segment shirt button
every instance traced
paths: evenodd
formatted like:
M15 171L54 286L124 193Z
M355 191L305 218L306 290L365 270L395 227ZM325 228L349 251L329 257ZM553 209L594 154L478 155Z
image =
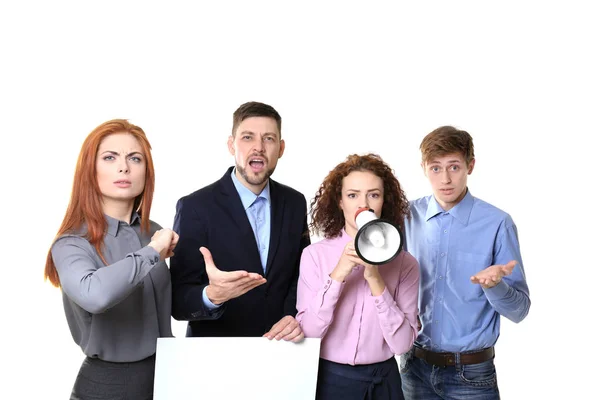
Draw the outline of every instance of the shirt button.
M154 261L157 262L159 261L159 257L157 256L155 256Z
M435 348L437 348L440 347L436 344L435 343L433 347Z
M437 278L441 280L442 278L443 280L443 276L441 275Z
M378 298L377 300L376 298L375 303L378 304L379 302Z
M442 298L440 296L438 299L438 302L442 303L440 302L442 302Z
M327 281L328 284L332 282L331 281L329 278Z
M449 231L445 230L442 232L446 233Z
M445 253L442 252L441 255L443 258L445 255Z

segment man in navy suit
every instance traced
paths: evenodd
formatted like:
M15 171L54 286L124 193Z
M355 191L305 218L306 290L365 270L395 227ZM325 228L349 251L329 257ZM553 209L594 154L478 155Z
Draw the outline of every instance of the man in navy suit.
M179 199L177 205L174 227L180 238L170 265L173 289L172 315L176 320L189 320L187 336L233 337L238 336L254 337L259 336L297 342L303 339L304 335L296 320L296 295L300 256L304 248L310 244L306 217L307 207L305 198L300 192L270 179L285 148L285 143L281 138L281 116L272 106L256 102L242 104L234 113L232 133L228 141L228 149L235 159L235 167L230 167L222 178L210 185Z

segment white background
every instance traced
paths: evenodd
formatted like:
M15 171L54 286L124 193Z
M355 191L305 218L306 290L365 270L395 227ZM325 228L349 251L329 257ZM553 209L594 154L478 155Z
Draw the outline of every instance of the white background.
M598 225L596 168L600 85L598 53L599 24L591 2L572 1L436 2L336 2L236 2L147 2L2 2L0 6L0 114L1 150L3 287L1 293L3 374L0 398L66 399L83 357L67 329L59 292L41 279L46 253L64 215L71 188L75 162L84 137L100 123L113 118L127 118L144 128L151 142L158 177L151 218L170 228L178 198L220 178L232 161L226 146L233 111L242 103L253 99L271 104L282 114L286 151L273 178L294 187L311 199L326 173L350 153L378 152L395 170L410 199L429 194L429 186L420 169L419 143L424 135L440 125L453 124L473 134L477 164L468 184L473 194L509 212L518 226L532 304L529 316L519 325L503 319L496 360L502 399L588 398L595 383L598 333L589 327L597 312ZM184 335L184 324L173 323L175 335ZM268 372L268 360L253 360Z

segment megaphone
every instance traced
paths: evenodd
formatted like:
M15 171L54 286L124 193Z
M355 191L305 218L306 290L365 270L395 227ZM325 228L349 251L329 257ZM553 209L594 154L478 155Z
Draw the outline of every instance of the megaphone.
M355 249L359 257L368 264L377 265L388 263L398 255L402 249L402 235L399 227L385 220L377 218L373 210L368 208L359 208L355 215L355 220L358 230L355 239Z

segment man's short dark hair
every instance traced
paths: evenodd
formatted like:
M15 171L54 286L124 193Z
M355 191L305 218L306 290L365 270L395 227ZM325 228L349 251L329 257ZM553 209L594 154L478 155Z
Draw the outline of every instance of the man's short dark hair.
M250 117L266 117L274 119L276 122L279 133L279 138L281 138L281 117L277 111L270 105L258 102L248 102L241 105L233 114L233 119L232 136L235 136L236 131L241 122Z

